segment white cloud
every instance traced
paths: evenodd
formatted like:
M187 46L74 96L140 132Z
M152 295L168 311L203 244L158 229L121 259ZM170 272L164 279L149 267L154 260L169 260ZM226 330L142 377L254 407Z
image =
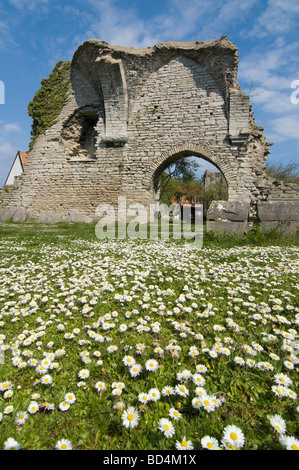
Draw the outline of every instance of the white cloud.
M15 43L8 24L3 22L4 21L0 21L0 50L3 49L7 49L10 45L14 45L17 43Z
M158 42L167 41L185 40L186 36L195 40L200 40L220 38L225 31L234 27L234 20L245 21L248 13L258 2L258 0L249 0L241 3L237 0L213 0L184 0L168 0L167 5L167 10L161 13L156 13L153 9L153 15L145 20L138 16L137 11L132 8L124 8L114 0L87 0L88 4L92 7L95 13L94 19L85 35L89 37L95 37L106 41L112 44L120 44L126 46L144 47L153 45Z
M270 123L276 135L276 140L283 141L290 139L294 139L299 140L299 114L295 115L289 115L283 116L274 120L270 121Z
M0 160L2 161L8 159L10 159L15 156L14 153L14 149L12 145L8 142L2 142L4 143L0 143Z
M15 123L8 123L3 126L3 131L6 133L13 132L17 132L21 131L21 129L19 125Z
M299 116L299 105L296 109L291 101L291 95L294 90L291 87L292 81L299 78L297 59L299 51L299 42L294 42L287 44L279 37L273 47L264 51L253 50L250 55L244 58L239 65L239 79L243 85L243 90L251 96L251 100L254 106L260 105L263 111L271 114L270 120L274 115L281 116L282 121L273 121L269 122L270 130L277 139L288 138L290 132L294 135L293 130L288 130L285 123L290 121L292 125L289 129L294 129L293 125L296 114L298 111L297 122L297 133L299 137L299 128L298 124ZM293 120L289 120L289 115L293 115ZM251 86L252 90L245 89Z
M273 36L288 33L295 25L296 18L299 14L299 5L298 0L269 0L265 9L261 15L257 19L249 35L253 37L263 38L269 35Z
M48 0L9 0L9 3L13 6L18 10L28 10L33 11L43 12L47 11L47 6L49 2Z

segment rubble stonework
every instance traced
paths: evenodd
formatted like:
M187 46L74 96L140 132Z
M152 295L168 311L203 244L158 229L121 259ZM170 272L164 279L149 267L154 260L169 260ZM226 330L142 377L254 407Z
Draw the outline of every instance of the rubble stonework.
M112 204L117 210L118 196L126 196L128 204L139 203L148 206L157 200L157 182L161 173L171 163L185 156L198 156L214 164L222 173L228 186L228 206L224 216L211 210L208 229L223 230L236 231L236 222L245 231L250 229L249 217L258 216L258 204L283 200L299 202L298 185L284 185L269 178L265 170L265 162L270 150L262 129L255 124L248 96L243 93L238 82L238 48L224 36L220 39L187 43L175 42L160 43L148 48L130 48L112 45L96 39L87 40L75 51L70 70L70 86L67 99L55 123L36 139L29 153L27 167L12 190L0 189L1 218L10 212L8 208L24 208L27 219L73 221L71 220L97 221L96 208L103 203ZM229 208L242 202L242 220ZM22 221L25 215L19 209L15 217Z

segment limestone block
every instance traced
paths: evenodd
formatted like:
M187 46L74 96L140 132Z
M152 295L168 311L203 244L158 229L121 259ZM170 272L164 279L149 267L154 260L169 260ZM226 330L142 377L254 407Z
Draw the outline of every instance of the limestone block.
M240 235L253 229L253 224L249 222L246 221L242 222L238 221L220 220L215 221L211 220L207 220L207 231L222 232L239 234Z
M58 223L62 221L62 216L60 213L54 212L41 212L37 220L38 222L42 223L46 223L53 224Z
M84 223L91 223L92 221L92 219L90 217L83 214L79 212L73 210L69 210L68 213L68 217L70 222L77 223L83 222Z
M21 223L27 220L27 214L26 210L22 207L17 207L12 217L12 221L15 222L19 222Z
M248 219L249 210L250 208L249 203L245 202L237 201L213 201L210 206L207 212L207 220L220 221L246 222Z
M299 221L299 202L293 201L286 202L274 201L269 202L262 202L258 203L258 217L261 222L272 221Z
M260 222L260 227L262 232L268 232L272 230L276 230L284 235L291 235L296 234L299 229L299 221L262 221L264 222Z
M0 222L4 222L8 221L8 220L13 218L13 216L17 209L17 207L12 206L14 207L5 208L1 208L0 211Z

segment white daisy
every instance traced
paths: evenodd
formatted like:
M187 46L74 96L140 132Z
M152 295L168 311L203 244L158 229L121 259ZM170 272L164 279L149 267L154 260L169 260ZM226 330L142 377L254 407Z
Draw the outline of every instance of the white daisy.
M122 359L122 363L123 362L125 366L134 366L136 362L136 360L131 356L126 356Z
M134 364L131 368L130 366L129 372L131 376L131 377L135 377L139 376L142 371L142 367L141 365L136 363L137 364Z
M19 411L16 415L15 421L17 425L22 426L27 420L29 416L27 412L25 411Z
M153 388L149 390L148 395L150 401L154 401L154 402L159 400L161 395L159 390L157 388Z
M79 371L78 376L80 379L84 380L88 378L90 374L89 370L87 369L83 369Z
M72 445L70 441L66 439L61 439L56 443L55 448L57 450L72 450Z
M67 403L72 404L76 402L76 397L74 393L66 393L64 399Z
M299 450L299 440L292 436L287 436L281 435L280 438L280 442L286 449L287 450Z
M59 409L62 411L66 411L70 408L70 404L68 402L64 401L59 404Z
M158 369L159 365L157 361L154 359L150 359L146 361L145 366L146 370L150 371L154 371Z
M213 450L220 450L219 444L217 440L213 437L208 436L204 436L201 440L201 444L204 449Z
M53 380L51 376L47 374L41 377L40 382L45 385L49 385L51 384Z
M232 448L239 449L244 446L245 440L244 434L243 433L241 429L234 425L227 425L223 431L223 442L227 444Z
M99 381L95 384L95 388L96 388L98 392L102 392L106 390L106 386L105 382L101 381Z
M173 437L173 436L175 433L175 429L173 425L170 420L163 418L158 421L158 429L168 438Z
M175 408L171 408L169 411L169 417L175 420L178 420L182 418L182 414L177 410Z
M190 450L194 449L194 447L192 441L187 441L186 437L184 436L182 441L176 441L176 442L175 446L177 450Z
M124 411L122 415L122 419L123 425L127 428L133 428L137 426L139 421L139 416L138 412L135 408L131 406L132 407L128 407L128 409Z
M286 430L286 423L285 421L280 415L276 414L277 415L269 416L270 423L277 432L281 434L285 434Z
M170 386L165 386L162 390L162 392L161 392L163 396L167 396L174 395L175 393L174 388Z
M33 414L34 414L39 410L39 406L37 402L35 401L33 401L29 404L28 409L28 413Z
M10 437L4 443L4 450L20 450L21 448L20 444L14 439Z
M189 390L182 384L175 386L175 390L176 394L181 395L179 396L187 397L189 394Z

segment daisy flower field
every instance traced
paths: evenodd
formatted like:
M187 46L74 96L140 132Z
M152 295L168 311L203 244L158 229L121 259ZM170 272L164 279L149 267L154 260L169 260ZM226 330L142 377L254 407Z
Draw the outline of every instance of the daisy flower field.
M298 298L299 248L295 246L249 246L188 248L173 240L98 240L94 237L69 236L61 230L53 231L11 229L2 233L0 276L0 449L58 450L299 450L298 370L299 366L299 305Z

